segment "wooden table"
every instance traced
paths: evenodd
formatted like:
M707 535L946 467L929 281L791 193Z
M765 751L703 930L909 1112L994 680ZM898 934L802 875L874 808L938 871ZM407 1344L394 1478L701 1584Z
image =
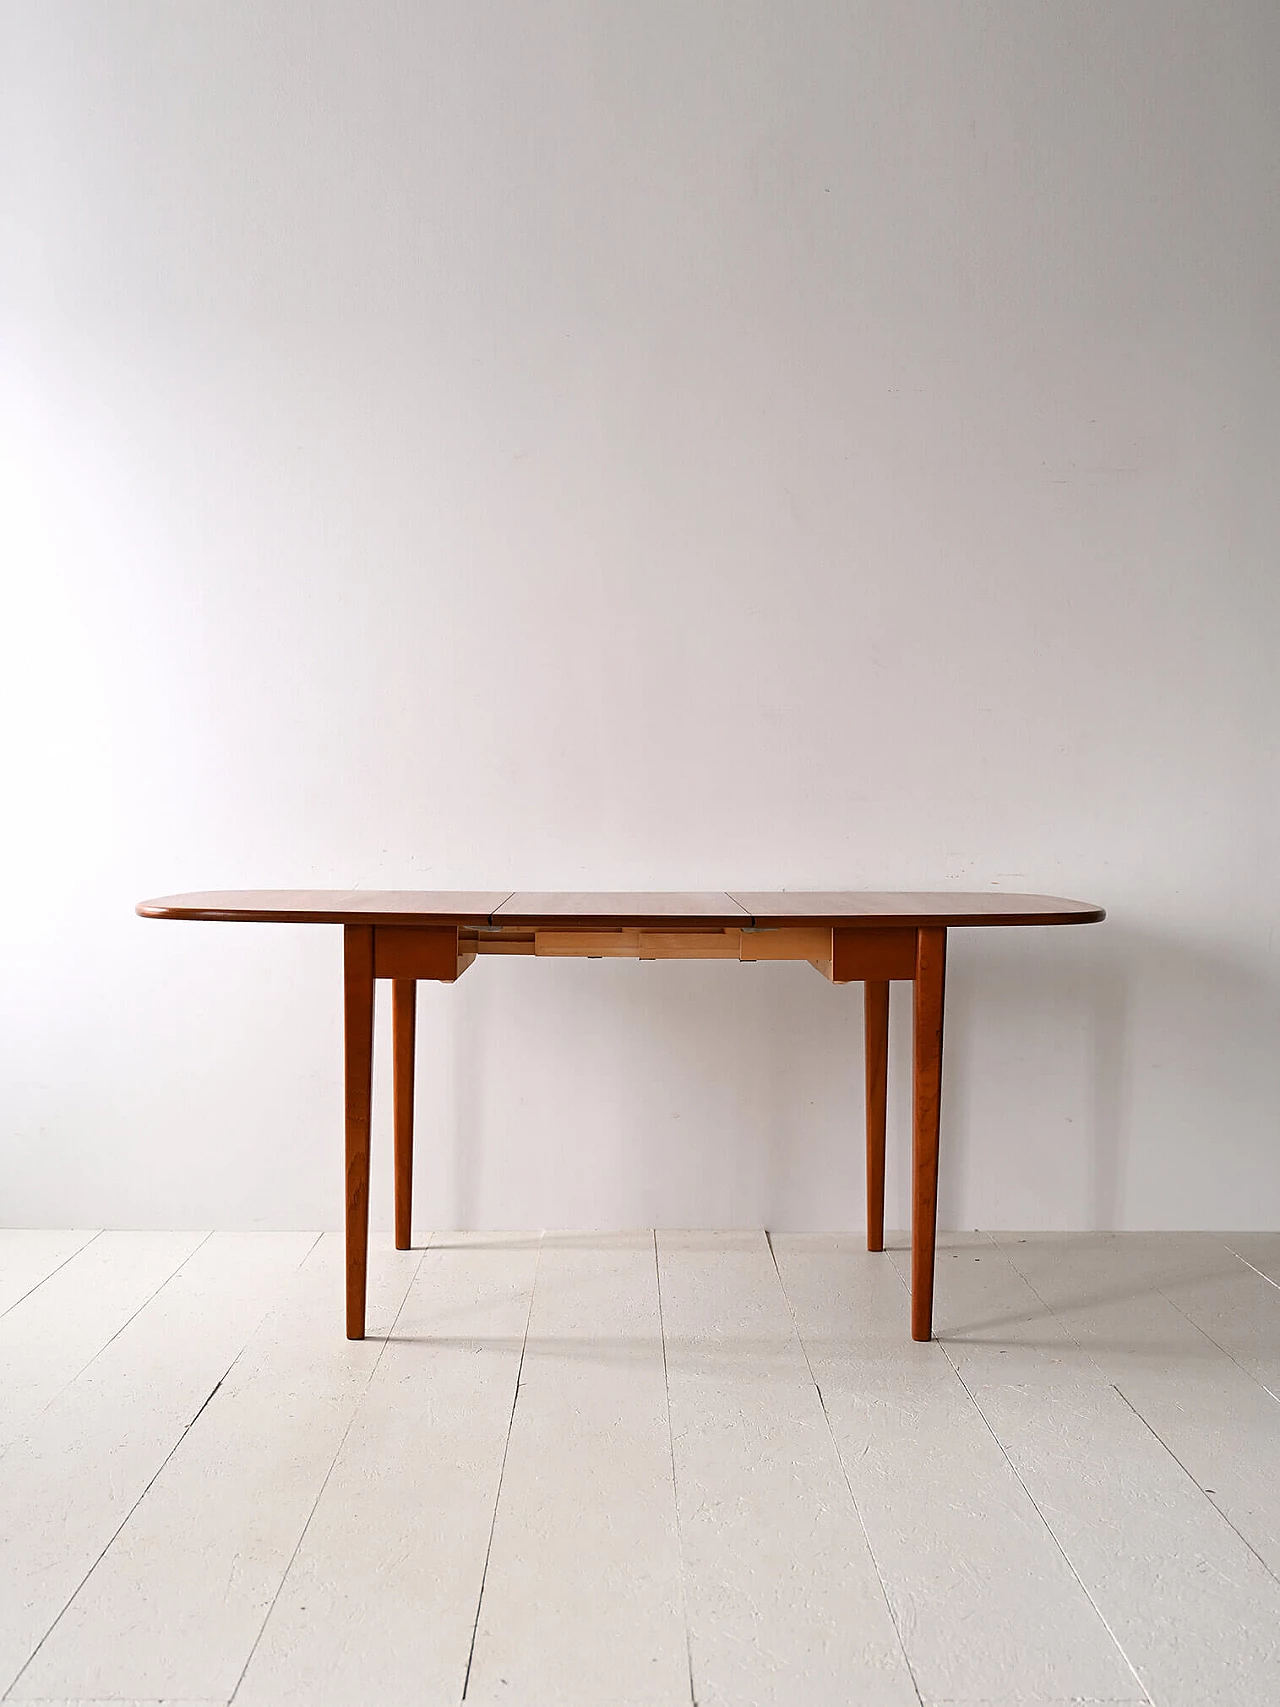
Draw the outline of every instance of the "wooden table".
M395 1227L397 1248L409 1247L412 1199L414 1066L417 980L453 983L479 955L810 962L834 984L860 980L865 984L867 1241L870 1251L883 1250L884 1181L889 985L895 979L913 983L912 1337L928 1341L932 1326L946 947L950 927L1072 924L1101 921L1104 909L1088 903L1036 895L932 893L499 893L331 891L257 891L186 894L141 902L135 910L144 917L225 921L340 924L344 932L347 1336L365 1337L374 984L388 978L393 988Z

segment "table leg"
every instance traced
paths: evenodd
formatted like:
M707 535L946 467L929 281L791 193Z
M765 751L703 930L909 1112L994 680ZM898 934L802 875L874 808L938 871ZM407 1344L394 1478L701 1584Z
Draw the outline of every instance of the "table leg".
M346 1331L348 1339L362 1339L365 1334L365 1319L369 1209L369 1175L374 1001L373 929L369 925L344 926L345 1155L346 1171L345 1214L346 1244Z
M395 1244L397 1249L408 1250L411 1243L416 1025L416 980L396 978L393 982L394 1134L395 1212Z
M867 1250L874 1252L883 1251L888 1037L889 1021L889 982L869 981L864 984L866 1150L866 1196Z
M913 987L913 1177L911 1322L913 1340L924 1341L931 1339L937 1209L938 1159L946 947L946 928L926 927L918 931L916 978Z

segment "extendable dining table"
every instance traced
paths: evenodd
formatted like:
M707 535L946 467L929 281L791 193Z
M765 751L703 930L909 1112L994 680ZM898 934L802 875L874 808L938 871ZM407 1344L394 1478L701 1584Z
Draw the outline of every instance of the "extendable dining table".
M1101 921L1105 911L1090 903L1053 897L1000 893L535 893L351 891L213 892L178 895L140 902L136 912L148 918L341 925L344 938L346 1333L355 1340L365 1334L374 999L375 981L391 980L393 995L393 1107L396 1246L409 1248L412 1204L414 1067L417 981L455 982L478 957L498 955L557 957L811 962L831 983L864 983L867 1249L883 1250L889 983L898 979L913 984L911 1334L918 1341L932 1338L946 952L951 928L1067 925Z

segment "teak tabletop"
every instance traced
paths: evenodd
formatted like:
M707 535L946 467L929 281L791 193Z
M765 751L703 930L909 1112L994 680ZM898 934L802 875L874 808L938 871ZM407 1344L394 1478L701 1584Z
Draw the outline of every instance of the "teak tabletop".
M864 982L867 1248L883 1250L889 981L913 983L912 1337L931 1338L947 929L952 927L1054 925L1100 922L1105 911L1090 903L1038 895L874 892L682 893L551 893L271 890L192 893L139 902L136 911L144 917L193 920L340 924L344 933L347 1335L362 1339L365 1329L374 984L380 978L392 980L396 1246L408 1249L411 1225L417 981L455 982L479 955L500 955L810 961L832 983Z

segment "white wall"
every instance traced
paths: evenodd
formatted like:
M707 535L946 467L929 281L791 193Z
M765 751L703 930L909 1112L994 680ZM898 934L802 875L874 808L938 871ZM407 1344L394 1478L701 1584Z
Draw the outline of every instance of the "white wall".
M1242 3L710 3L359 4L8 0L0 45L5 781L2 1217L10 1223L320 1225L339 1209L339 937L323 929L148 924L131 915L137 897L198 887L1007 887L1091 897L1112 910L1103 928L953 936L942 1213L952 1225L1280 1226L1280 793L1277 774L1280 497L1280 6ZM426 1224L855 1226L861 1217L859 990L828 988L806 967L502 962L422 994L421 1221ZM891 1219L904 1219L904 1047L898 1047ZM381 1080L377 1215L388 1212L386 1079Z

